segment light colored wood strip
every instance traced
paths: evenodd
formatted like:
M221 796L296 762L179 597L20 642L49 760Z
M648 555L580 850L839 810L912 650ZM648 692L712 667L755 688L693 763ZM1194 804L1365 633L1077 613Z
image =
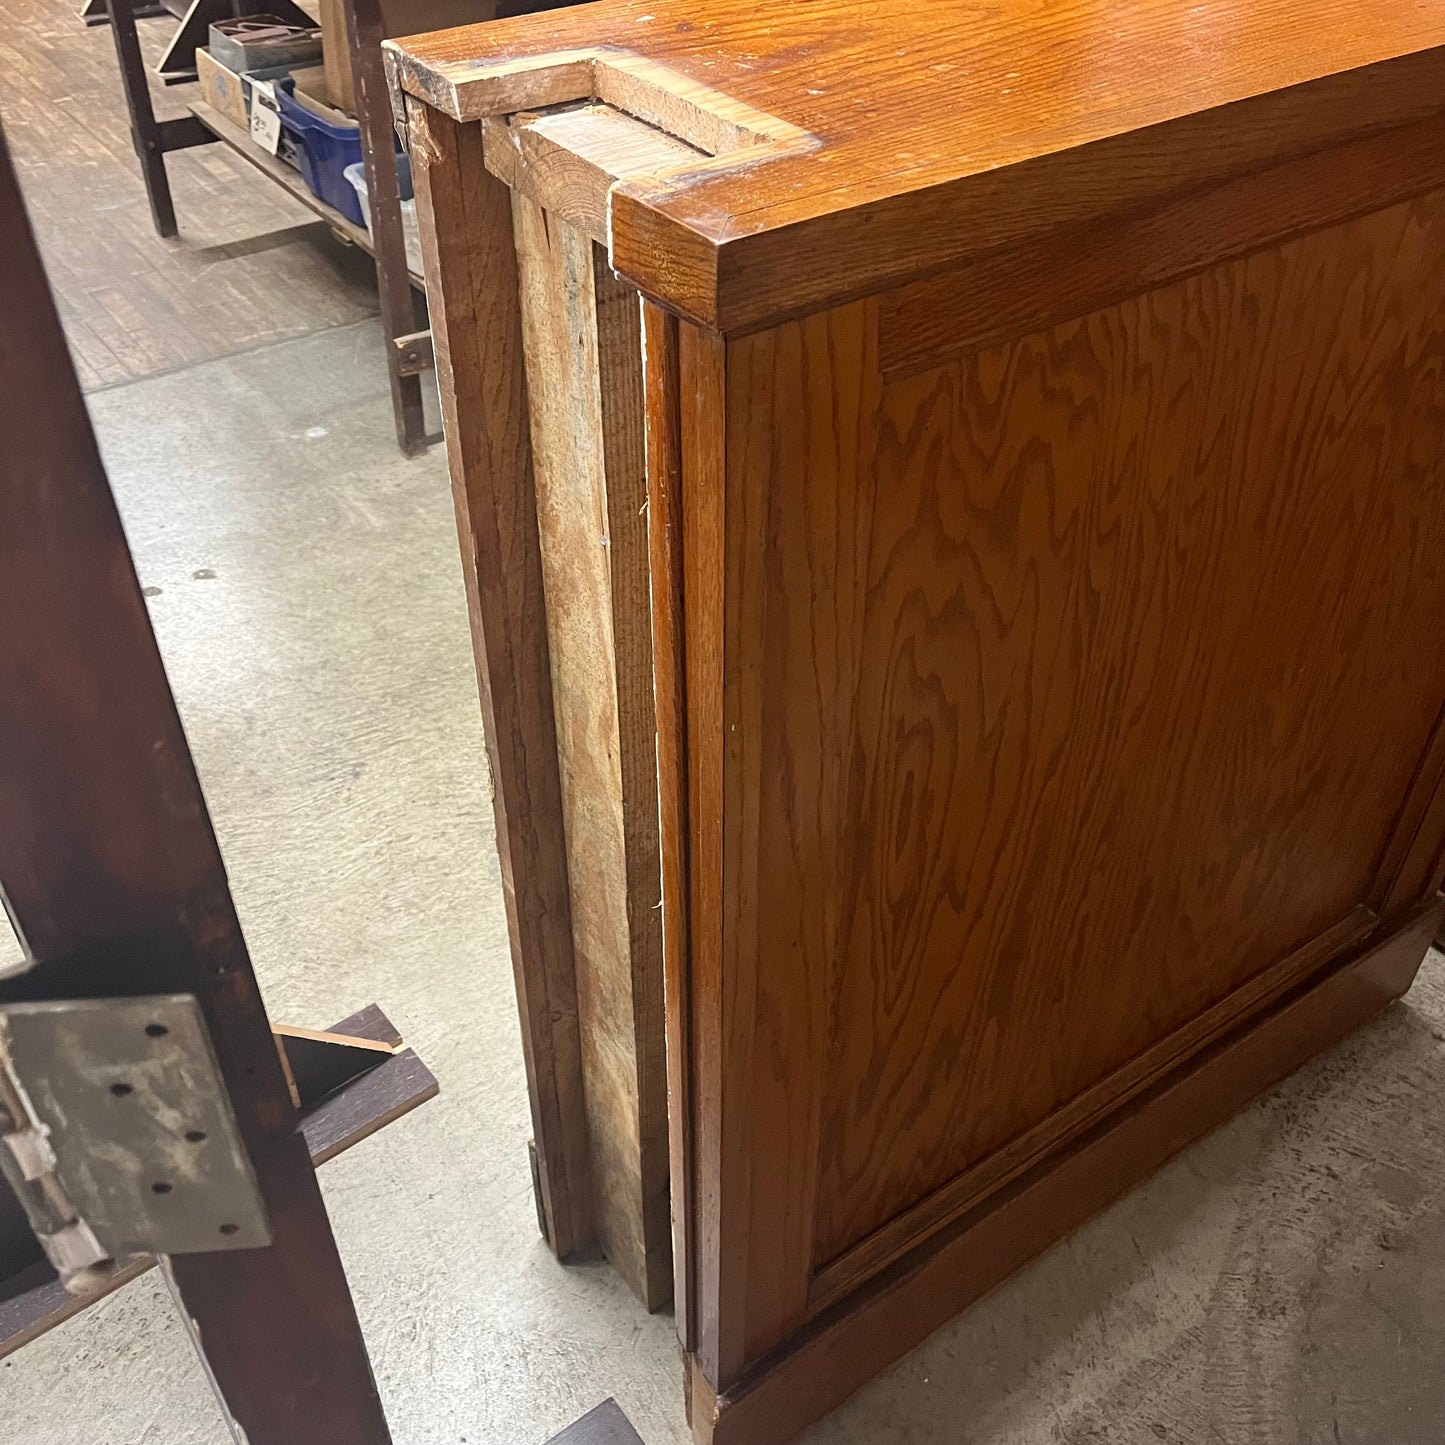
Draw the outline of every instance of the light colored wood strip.
M662 880L670 1165L674 1268L674 1312L683 1349L692 1350L696 1336L692 1221L695 1195L688 886L688 769L683 584L679 345L677 320L646 301L642 306L649 538Z
M610 187L621 177L667 171L698 162L702 153L645 123L605 105L588 105L572 110L540 115L524 113L506 118L490 117L483 122L485 163L495 175L571 225L581 228L595 241L607 243Z
M559 763L586 1102L597 1227L609 1257L650 1309L666 1301L671 1287L666 1195L665 1066L663 1055L655 749L648 622L638 301L595 264L593 241L519 192L513 210L553 700Z

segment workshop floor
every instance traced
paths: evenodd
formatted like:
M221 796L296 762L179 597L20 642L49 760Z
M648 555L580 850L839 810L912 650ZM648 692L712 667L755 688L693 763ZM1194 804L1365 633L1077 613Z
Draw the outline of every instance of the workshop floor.
M262 210L237 205L231 232L190 229L215 175L195 155L179 161L182 238L159 249L132 222L141 184L110 155L105 185L73 183L39 228L90 392L91 407L272 1016L315 1026L379 1001L439 1076L442 1097L323 1169L322 1180L398 1445L537 1445L608 1394L616 1395L649 1445L687 1440L671 1320L643 1314L604 1264L560 1267L537 1238L526 1152L528 1117L463 600L442 455L406 463L396 452L368 280L313 227L268 251L252 229ZM815 1432L812 1445L1206 1445L1438 1445L1445 1436L1445 962L1433 955L1409 999L1195 1148L938 1335ZM158 1280L141 1280L5 1362L0 1375L0 1440L7 1445L224 1445L227 1437ZM251 316L232 342L171 355L162 342L209 267L251 286L253 263L269 254L300 300ZM108 58L108 34L79 29L68 0L0 0L0 65L41 37L55 65L89 47ZM29 195L53 206L84 104L11 125ZM142 282L181 298L160 318L117 301ZM120 207L132 240L107 262L107 211ZM118 324L103 352L94 349L102 314Z

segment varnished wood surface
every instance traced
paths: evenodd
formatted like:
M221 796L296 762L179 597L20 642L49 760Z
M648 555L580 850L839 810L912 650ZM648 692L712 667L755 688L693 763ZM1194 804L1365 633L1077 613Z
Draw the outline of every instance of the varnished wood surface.
M865 540L868 588L845 598L835 642L797 632L782 613L771 629L779 692L810 654L838 658L831 688L788 688L780 744L792 756L868 757L862 776L826 769L817 786L780 795L773 821L820 816L810 832L795 822L788 847L805 858L833 858L847 880L830 994L832 1051L815 1256L820 1265L887 1221L906 1197L936 1188L1366 900L1442 702L1434 669L1419 663L1425 620L1445 604L1445 476L1432 449L1445 434L1445 195L1437 193L888 387L876 404L875 460L853 462L856 490L831 456L801 456L792 474L814 469L830 511L817 513L810 484L780 495L776 544L803 576ZM800 328L801 366L779 357L778 378L823 365L834 380L805 375L799 400L832 394L841 410L856 383L841 315L829 337ZM814 876L762 869L765 911ZM1052 902L1042 910L1020 880L1038 880Z
M817 1319L718 1397L694 1364L692 1372L693 1426L699 1445L787 1445L853 1393L871 1376L921 1343L928 1334L1177 1153L1318 1053L1343 1039L1408 991L1445 909L1438 901L1417 907L1396 932L1335 967L1158 1084L1126 1110L1081 1139L1073 1149L1047 1162L896 1265L853 1299Z
M1440 703L1436 616L1445 604L1445 332L1445 193L1437 192L1242 258L1041 332L917 371L883 372L886 295L719 345L683 325L680 378L687 732L693 1347L704 1377L725 1392L754 1361L1044 1152L1055 1158L1072 1138L1354 947L1388 902L1388 929L1429 887ZM1389 881L1425 836L1413 898Z
M602 102L706 153L649 174L618 168L606 196L612 262L645 293L653 571L669 1014L679 1309L699 1439L781 1442L1073 1222L1407 986L1445 857L1440 617L1445 601L1445 202L1438 171L1445 33L1439 12L1397 2L1366 24L1342 4L1202 7L1088 0L1060 8L812 4L743 10L605 0L590 11L403 43L393 61L414 123L444 109L481 126L490 169L535 202L540 184L595 231L608 167L584 153L587 116Z
M85 27L65 0L0 0L0 44L4 73L0 111L82 386L90 390L367 318L378 310L373 270L369 258L335 240L325 224L219 145L170 156L181 236L165 241L155 235L130 136L109 30ZM167 89L152 79L152 96L162 119L184 116L196 87ZM158 58L174 21L140 21L141 40L149 62Z
M957 0L921 6L899 1L820 0L803 6L775 0L743 8L716 0L605 0L577 11L409 38L392 56L400 86L459 116L504 113L598 92L600 82L579 77L593 56L600 76L634 56L772 117L816 142L749 148L691 167L621 182L613 192L612 251L619 271L688 316L730 331L814 307L988 247L1103 215L1440 110L1445 17L1429 0L1390 0L1365 14L1349 0L1233 0L1201 7L1180 0L1091 0L1043 9L1020 0L988 8Z

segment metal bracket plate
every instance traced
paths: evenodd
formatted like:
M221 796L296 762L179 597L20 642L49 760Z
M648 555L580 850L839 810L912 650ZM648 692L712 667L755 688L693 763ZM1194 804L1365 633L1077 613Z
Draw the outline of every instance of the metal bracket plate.
M47 1130L57 1178L78 1215L114 1259L130 1254L172 1254L264 1246L272 1242L265 1210L198 1003L191 995L0 1005L0 1053L39 1123Z

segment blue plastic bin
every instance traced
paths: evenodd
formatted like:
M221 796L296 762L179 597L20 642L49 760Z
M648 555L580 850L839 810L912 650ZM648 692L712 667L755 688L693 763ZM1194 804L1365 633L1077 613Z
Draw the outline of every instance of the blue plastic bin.
M366 225L356 190L343 174L348 165L362 160L360 128L333 126L297 102L293 96L294 80L277 81L275 91L283 129L295 146L299 171L311 192L358 225Z

